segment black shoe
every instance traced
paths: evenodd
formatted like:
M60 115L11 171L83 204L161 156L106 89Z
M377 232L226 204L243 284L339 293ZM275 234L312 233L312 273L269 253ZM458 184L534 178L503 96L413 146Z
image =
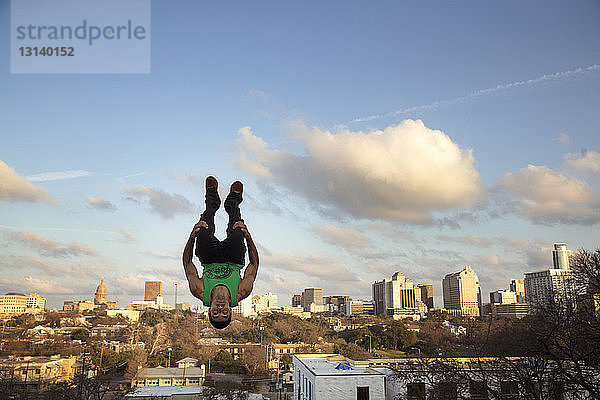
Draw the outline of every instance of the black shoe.
M230 188L230 192L238 193L242 194L243 192L243 184L239 181L235 181L231 186Z
M209 176L206 178L205 185L206 190L213 188L217 189L218 187L218 181L213 176Z

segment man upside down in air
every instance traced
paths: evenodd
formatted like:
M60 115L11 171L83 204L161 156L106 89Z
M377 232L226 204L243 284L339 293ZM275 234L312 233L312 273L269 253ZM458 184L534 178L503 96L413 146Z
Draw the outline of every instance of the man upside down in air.
M218 192L218 182L213 176L206 177L205 211L201 214L199 222L195 224L183 251L183 264L191 293L196 297L202 300L204 305L209 307L208 315L211 324L218 329L222 329L228 326L231 321L232 307L236 306L241 300L249 296L252 291L259 263L258 252L250 234L241 216L239 205L242 201L243 185L238 180L231 185L230 192L224 201L224 207L229 217L226 233L228 237L220 242L214 235L215 231L214 216L221 204ZM200 278L193 262L194 241L196 246L195 253L203 266L203 274ZM246 248L244 244L244 238L248 247L249 262L241 279L241 271L244 267Z

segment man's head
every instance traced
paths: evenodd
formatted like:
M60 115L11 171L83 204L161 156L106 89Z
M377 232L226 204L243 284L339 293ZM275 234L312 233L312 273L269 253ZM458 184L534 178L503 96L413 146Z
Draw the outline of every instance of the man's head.
M228 310L225 312L217 312L213 313L212 305L208 313L210 322L215 328L220 329L224 329L230 324L231 320L231 310L228 306Z
M210 323L216 328L223 329L229 325L231 321L232 311L230 305L230 299L229 292L225 286L219 285L214 288L211 297L211 303L208 312Z

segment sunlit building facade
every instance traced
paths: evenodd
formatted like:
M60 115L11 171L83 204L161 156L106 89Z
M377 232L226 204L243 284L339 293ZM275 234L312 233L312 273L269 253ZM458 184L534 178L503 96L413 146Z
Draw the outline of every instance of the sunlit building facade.
M446 310L467 316L480 316L481 312L481 294L478 277L474 271L470 266L465 266L463 270L446 275L442 282L444 307Z

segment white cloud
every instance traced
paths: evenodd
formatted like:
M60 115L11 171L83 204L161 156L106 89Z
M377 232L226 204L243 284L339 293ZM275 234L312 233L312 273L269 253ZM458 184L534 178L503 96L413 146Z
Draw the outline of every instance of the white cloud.
M124 243L137 243L137 239L134 234L129 231L122 229L118 229L117 232L121 234L121 238L117 239L117 241Z
M299 272L309 277L315 286L323 279L332 279L342 281L361 281L359 277L341 264L339 260L316 254L273 254L269 255L265 255L261 257L261 268L266 267L275 271Z
M22 231L18 232L9 232L5 233L6 238L12 241L17 242L29 247L37 250L41 255L53 257L60 257L85 255L96 256L97 254L95 250L91 247L80 243L74 242L67 245L62 245L52 240L46 238L41 235L28 231Z
M34 292L44 295L49 294L64 294L73 293L73 289L62 286L58 282L50 280L46 280L30 277L32 276L26 276L22 278L12 279L0 279L0 285L5 287L12 291L19 291L27 294Z
M116 210L116 208L111 202L100 197L93 197L87 196L85 197L89 205L94 208L105 210Z
M161 190L153 189L143 186L136 186L136 187L125 190L129 194L136 197L144 197L148 198L151 209L164 218L172 218L179 213L192 213L194 208L192 203L183 196L178 194L170 194Z
M39 182L59 180L70 179L88 176L90 176L91 172L83 170L67 170L65 171L57 171L47 172L26 176L27 179L32 182Z
M544 166L530 165L514 173L508 173L499 179L497 185L500 190L510 196L513 200L515 209L518 214L535 222L547 224L560 223L593 224L600 222L600 191L590 187L587 183L576 178L567 176Z
M50 204L57 204L51 197L48 190L46 189L32 184L25 178L16 173L16 171L1 160L0 161L0 201L6 201L11 202L15 201L38 202L42 202Z
M529 240L504 236L499 239L504 244L506 254L513 255L518 254L524 257L527 265L533 269L542 269L552 266L552 252L553 248L551 243L538 240Z
M451 242L467 244L475 246L488 247L492 245L492 241L486 238L476 235L458 236L438 235L437 238L439 240Z
M76 278L86 280L92 278L96 279L101 278L100 271L105 270L105 265L100 268L96 265L92 265L85 263L70 264L49 262L48 260L30 256L0 255L0 269L3 269L3 274L9 274L13 275L15 271L22 271L26 270L29 272L33 269L44 275L55 277L68 278Z
M431 212L449 210L472 205L483 196L479 175L474 166L475 161L471 150L462 149L441 131L429 129L420 121L406 120L402 124L371 132L355 132L344 130L336 134L316 128L310 129L301 124L294 127L296 137L303 141L306 151L306 155L298 156L289 151L271 149L263 139L254 135L249 127L240 128L238 141L242 150L237 164L244 170L263 179L271 180L302 196L323 212L341 211L358 218L401 220L414 223L430 223L432 219Z
M556 137L552 139L552 140L557 142L564 146L568 146L570 143L570 137L567 135L563 133L561 133Z
M330 224L322 224L314 227L314 230L322 240L328 243L345 248L363 248L370 244L371 240L366 236L360 232L354 229L337 227Z
M600 153L592 151L585 151L580 154L569 153L565 157L565 162L567 166L580 170L587 172L591 172L596 179L600 179Z

